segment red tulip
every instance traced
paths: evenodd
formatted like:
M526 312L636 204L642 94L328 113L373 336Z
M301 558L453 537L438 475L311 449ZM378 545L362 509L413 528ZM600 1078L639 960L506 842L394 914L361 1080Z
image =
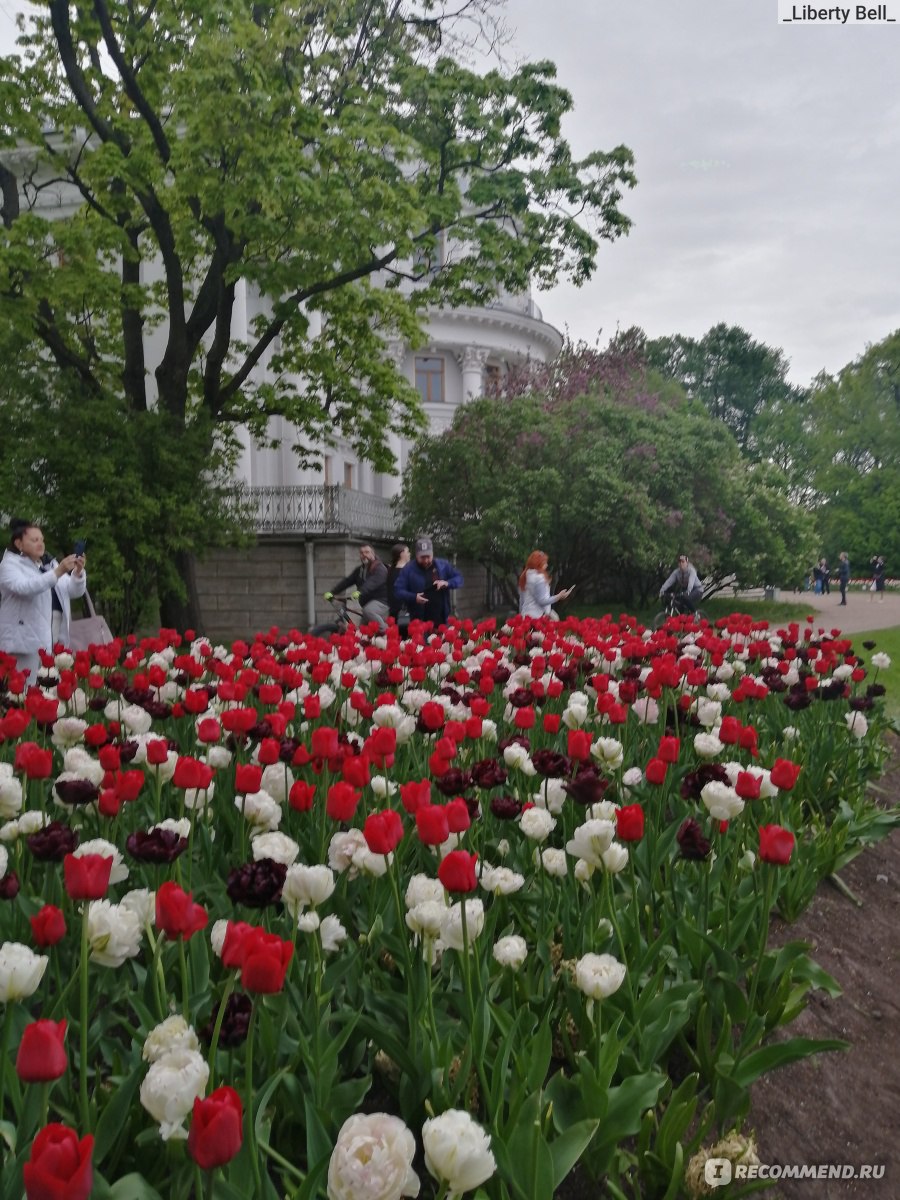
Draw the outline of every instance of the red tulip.
M791 790L794 786L801 771L802 766L780 758L775 761L771 769L770 775L772 783L781 790Z
M662 736L660 740L657 752L657 758L663 762L668 764L672 764L678 761L680 750L680 738L672 736Z
M61 1077L67 1069L68 1060L64 1045L67 1023L65 1019L59 1022L43 1019L28 1024L23 1033L16 1059L16 1073L24 1083L47 1082Z
M446 810L443 806L428 804L417 809L415 813L417 833L421 841L427 845L441 845L449 836L449 828Z
M752 772L740 771L737 776L735 787L738 796L745 800L756 800L760 798L761 782L761 778Z
M235 771L235 791L240 793L253 794L258 793L261 787L262 773L261 767L255 764L237 764Z
M316 790L315 786L299 779L292 784L289 794L289 804L292 809L299 812L312 810Z
M179 885L172 881L167 881L160 886L156 893L155 908L155 921L157 928L163 931L169 940L174 940L180 937L187 941L195 933L205 928L208 922L208 914L201 905L193 903L192 894L184 891Z
M209 787L214 774L213 769L207 764L188 756L180 756L177 761L172 779L172 785L177 788L203 790Z
M93 1187L92 1156L94 1141L92 1134L80 1139L75 1131L62 1124L49 1124L37 1134L33 1142L29 1160L23 1166L23 1179L27 1200L87 1200Z
M651 758L647 764L645 771L645 776L648 783L655 785L660 785L665 781L667 770L667 763L659 758Z
M477 885L476 872L477 855L461 850L450 851L442 861L438 869L438 878L448 891L454 893L469 893L475 890Z
M319 758L334 758L338 752L338 731L331 727L324 726L313 730L311 740L311 748L313 756Z
M471 818L466 801L462 797L457 797L447 803L444 807L446 814L449 828L451 833L463 833L471 826Z
M169 750L168 743L161 739L152 739L146 743L146 761L150 766L160 765L167 762Z
M789 830L777 825L768 825L759 827L759 856L761 861L781 865L788 865L795 845L795 837Z
M242 1133L243 1111L240 1096L232 1087L224 1086L217 1089L204 1099L195 1098L192 1119L188 1140L188 1151L196 1163L204 1170L210 1170L227 1163L236 1156L242 1146Z
M411 781L400 785L400 796L404 809L411 815L416 813L420 807L430 805L431 791L431 784L428 779L417 781Z
M326 812L331 819L341 822L346 822L353 819L361 795L348 784L343 782L338 782L331 785L328 790L326 804Z
M52 905L44 905L39 912L30 918L35 943L43 948L55 945L62 939L66 932L65 918L61 909Z
M17 745L14 758L14 769L23 772L29 780L36 780L49 778L52 770L52 750L45 750L35 743L31 742L24 742Z
M228 969L239 969L243 961L243 951L245 939L256 927L244 922L236 922L228 921L221 954L221 960L224 967Z
M434 732L440 729L444 724L446 717L445 709L442 705L434 701L428 701L422 707L419 714L421 725L430 732Z
M72 900L94 900L103 898L107 891L114 858L95 854L87 854L80 856L66 854L64 861L64 874L66 891Z
M365 820L363 832L369 849L372 853L386 855L393 852L402 840L404 831L402 821L398 813L392 809L386 809L382 811L371 814Z
M640 841L644 835L645 818L643 809L638 803L620 807L616 813L616 835L618 839L625 842Z
M241 944L242 963L241 968L241 984L245 991L266 994L276 993L282 989L287 970L294 951L294 943L283 940L276 935L268 933L254 926L251 931L246 933Z
M567 741L567 754L571 759L581 762L589 761L592 739L590 732L580 729L568 730Z

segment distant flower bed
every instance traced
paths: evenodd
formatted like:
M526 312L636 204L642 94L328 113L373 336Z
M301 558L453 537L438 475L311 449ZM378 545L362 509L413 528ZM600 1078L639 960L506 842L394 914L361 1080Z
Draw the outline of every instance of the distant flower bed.
M677 1194L690 1157L745 1116L752 1081L777 1065L839 1043L767 1038L800 1011L809 988L836 988L800 945L767 949L769 912L796 917L822 878L890 829L894 818L868 804L865 786L884 764L881 670L888 656L858 652L839 631L794 624L778 630L739 614L711 625L677 617L655 633L633 619L457 624L438 634L414 625L410 640L355 629L327 640L278 630L226 647L170 631L46 660L40 686L27 691L13 661L0 657L0 1200L101 1197L397 1200L404 1196L552 1197L575 1166L624 1195Z

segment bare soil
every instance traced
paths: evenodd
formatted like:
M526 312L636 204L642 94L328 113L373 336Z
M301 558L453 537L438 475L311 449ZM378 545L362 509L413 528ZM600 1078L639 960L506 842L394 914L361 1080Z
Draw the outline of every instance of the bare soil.
M786 1200L841 1200L846 1196L890 1200L900 1199L900 1156L896 1142L900 1128L900 1062L896 1053L900 1010L900 829L879 844L864 851L841 872L841 879L861 903L857 904L828 880L822 884L812 904L794 925L774 928L773 941L802 940L811 944L813 958L837 979L844 992L834 999L815 991L807 1008L791 1026L788 1035L848 1040L848 1051L819 1055L764 1076L753 1089L750 1127L756 1130L760 1162L771 1164L872 1164L885 1167L883 1179L783 1180L766 1195ZM892 767L878 782L880 800L889 805L900 803L900 739L895 739Z

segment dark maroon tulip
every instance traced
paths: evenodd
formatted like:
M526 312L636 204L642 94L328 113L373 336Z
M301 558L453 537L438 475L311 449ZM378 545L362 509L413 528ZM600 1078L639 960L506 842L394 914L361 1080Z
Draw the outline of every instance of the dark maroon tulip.
M571 763L567 756L550 748L536 750L532 757L532 761L537 772L547 778L561 778L569 774L571 769Z
M171 863L181 855L188 846L188 839L171 830L158 828L151 831L135 831L126 838L126 848L129 854L138 861L159 865Z
M229 874L226 889L229 897L233 902L256 908L264 908L279 901L287 872L286 865L267 858L233 869Z
M76 780L57 780L54 786L57 795L62 802L73 807L90 803L97 799L99 795L99 787L87 779L78 779Z
M480 760L471 767L471 780L478 787L486 790L503 785L507 780L507 772L503 766L493 758Z
M471 777L469 772L455 768L451 768L442 776L433 781L435 787L444 795L454 797L462 794L471 787Z
M15 871L8 871L6 875L0 878L0 900L14 900L20 891L20 881Z
M695 820L688 818L682 824L676 836L682 857L689 860L703 860L707 858L711 849L711 843L703 834L701 827Z
M519 816L522 810L522 803L514 797L506 795L502 795L493 797L490 802L490 809L492 814L497 818L501 820L512 820Z
M45 827L26 838L26 843L33 856L40 861L55 861L60 862L77 848L79 840L77 833L62 822L52 821Z
M584 766L572 779L563 785L566 791L576 803L586 807L602 800L609 785L609 780L602 776L594 766Z
M687 773L683 778L680 789L680 794L683 799L690 799L699 800L704 786L710 782L730 783L728 774L720 764L708 763L699 767L696 771Z

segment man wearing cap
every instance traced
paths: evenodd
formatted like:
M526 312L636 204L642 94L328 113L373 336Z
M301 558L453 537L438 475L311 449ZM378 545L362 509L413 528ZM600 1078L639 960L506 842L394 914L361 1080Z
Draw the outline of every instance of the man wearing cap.
M396 598L406 603L412 618L431 622L436 626L447 622L450 612L450 590L463 586L463 577L453 564L446 560L434 557L432 539L426 535L419 535L414 542L414 559L405 565L395 581L394 592Z

